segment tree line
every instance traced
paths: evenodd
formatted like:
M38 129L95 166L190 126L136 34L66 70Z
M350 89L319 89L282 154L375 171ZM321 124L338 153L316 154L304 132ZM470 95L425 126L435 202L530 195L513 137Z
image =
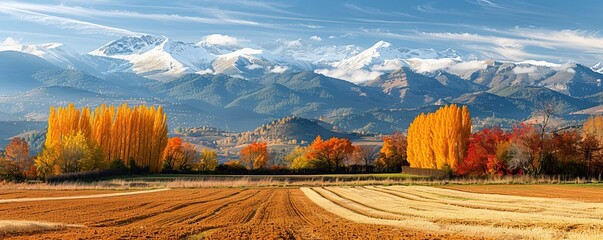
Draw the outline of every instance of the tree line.
M383 145L355 145L348 139L335 137L323 140L320 136L306 146L298 145L289 152L279 164L270 164L272 155L267 142L255 142L242 146L239 152L239 159L219 164L217 151L205 148L200 151L192 144L179 137L168 138L166 116L161 108L143 106L129 107L126 103L118 107L102 105L94 109L86 108L79 109L71 104L65 107L51 107L48 122L48 129L42 152L37 156L30 156L27 142L19 138L13 138L0 156L0 179L16 180L50 177L63 174L111 169L134 169L138 172L158 173L193 172L241 173L274 171L285 173L340 172L399 172L402 166L420 168L443 169L454 175L467 176L524 175L555 174L576 176L595 175L603 172L603 116L590 117L583 125L581 130L571 129L556 131L547 131L547 126L539 125L519 124L509 131L504 131L498 128L488 128L472 133L470 113L466 107L447 105L434 112L417 116L410 125L407 135L397 132L383 138Z

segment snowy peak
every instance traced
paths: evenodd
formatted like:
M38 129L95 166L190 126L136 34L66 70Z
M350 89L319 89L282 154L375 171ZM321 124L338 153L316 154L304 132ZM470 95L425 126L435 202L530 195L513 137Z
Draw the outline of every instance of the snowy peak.
M277 72L282 73L289 68L285 66L279 66L270 54L265 54L263 50L248 48L244 48L230 53L221 55L214 60L211 64L214 74L224 74L248 79L251 78L258 77L269 72Z
M401 53L398 49L392 48L390 43L383 41L379 41L369 48L361 52L357 55L347 59L343 60L335 66L339 69L346 70L353 70L370 69L374 65L378 64L382 64L386 61L389 61L399 59L401 55Z
M378 41L378 42L374 44L374 45L369 48L369 49L373 49L386 48L390 47L392 45L388 42L384 41Z
M449 49L440 52L433 49L419 49L397 48L388 42L380 41L367 49L355 55L337 62L332 65L333 69L319 69L315 72L355 82L362 82L373 79L377 76L405 67L410 67L414 70L419 69L422 73L445 68L454 63L461 61L461 57L456 51ZM435 60L428 62L424 62L423 59Z
M168 41L168 38L164 36L143 35L141 36L125 36L111 42L94 51L90 52L91 55L104 56L125 55L136 54L140 54L150 50Z
M173 41L164 36L141 35L143 36L126 36L111 42L96 50L89 53L90 55L111 58L120 60L124 60L130 63L129 70L145 77L161 81L169 81L187 73L193 73L207 68L211 62L216 56L210 53L204 48L191 43L187 43L179 41Z
M603 64L602 62L598 62L598 63L592 66L591 69L596 72L603 74Z
M96 74L96 69L95 71L88 60L74 50L60 43L48 43L32 45L21 44L18 41L8 37L6 40L0 42L0 51L15 51L34 55L43 59L59 67L66 69L79 69L88 72L92 74Z
M460 55L455 51L451 49L439 52L433 49L420 49L398 48L393 47L390 43L383 41L379 41L369 48L350 58L342 60L336 67L343 70L358 70L362 69L369 70L383 70L396 66L395 68L396 69L402 66L408 66L407 59L446 59L460 61L461 59Z

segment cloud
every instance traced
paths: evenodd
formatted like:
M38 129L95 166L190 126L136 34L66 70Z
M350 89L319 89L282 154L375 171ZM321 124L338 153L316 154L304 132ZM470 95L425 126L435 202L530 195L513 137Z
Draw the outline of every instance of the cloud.
M589 32L577 30L554 30L523 28L514 28L509 30L504 30L487 29L493 35L484 35L473 33L452 33L448 32L430 33L419 33L415 38L439 41L458 41L466 47L476 51L487 57L498 59L518 61L529 59L558 59L565 52L571 54L578 53L594 55L599 55L603 54L603 37L599 36L596 32ZM546 54L547 50L551 55Z
M374 79L383 74L383 72L377 71L355 70L352 71L339 69L318 69L314 71L317 72L316 73L335 78L346 80L355 83L359 83Z
M275 73L279 74L283 73L289 69L289 67L285 66L277 66L279 65L275 66L270 70L271 73Z
M392 59L394 60L385 60L383 64L371 66L371 70L380 72L383 71L391 71L399 69L406 64L397 59Z
M7 37L4 41L0 42L0 50L4 49L5 48L9 48L20 47L21 45L19 41L14 39L10 37Z
M318 36L314 35L315 36L311 36L310 39L311 40L318 41L322 41L322 38Z
M299 23L301 24L292 24L289 26L302 27L313 29L317 29L324 28L324 26L313 24L303 24Z
M355 37L356 35L352 33L344 33L346 34L338 35L333 35L329 36L329 39L333 39L346 38L350 39Z
M355 11L364 15L368 14L370 15L387 16L408 17L415 17L407 13L394 11L386 11L376 8L367 7L355 5L353 4L348 3L344 4L344 6L349 9Z
M138 36L143 35L143 33L139 33L120 28L113 27L92 23L69 18L55 16L9 7L0 4L0 12L22 20L41 24L66 29L75 30L81 33L92 34L100 34L114 36Z
M207 43L211 45L226 46L239 46L240 41L236 38L228 35L216 34L212 34L204 37L203 37L202 41Z
M201 75L208 74L214 74L214 71L211 69L204 69L206 70L201 70L194 73L196 73Z
M10 8L18 10L22 10L36 12L42 12L50 14L63 14L72 16L87 17L93 16L102 17L129 18L143 19L159 21L192 22L208 24L223 24L240 25L263 26L270 26L267 24L263 24L258 22L233 18L227 14L228 11L217 9L204 8L204 11L212 15L214 17L208 17L186 16L175 14L139 13L141 12L118 10L112 10L108 11L91 8L76 7L61 5L48 5L40 4L18 3L14 3L0 3L0 8Z
M538 70L537 67L533 66L517 66L513 68L513 72L516 74L529 74L537 71Z

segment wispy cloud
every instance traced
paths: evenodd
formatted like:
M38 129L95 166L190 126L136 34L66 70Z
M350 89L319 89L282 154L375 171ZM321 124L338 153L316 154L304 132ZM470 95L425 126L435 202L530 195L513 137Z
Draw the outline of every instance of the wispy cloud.
M474 50L476 50L489 57L506 59L511 60L524 60L530 58L547 58L552 59L560 57L528 51L528 49L538 48L551 50L556 52L571 51L586 54L603 54L603 38L595 32L589 32L577 30L553 30L522 28L516 28L503 31L490 29L489 32L496 32L498 35L484 35L472 33L452 33L448 32L440 33L420 33L418 37L438 41L457 41Z
M355 11L359 13L372 15L385 16L407 17L411 17L413 18L416 17L412 15L404 12L394 11L388 11L370 7L362 6L363 7L354 4L348 3L347 3L343 5L348 9Z
M0 7L39 12L61 14L72 16L87 17L103 17L126 18L132 18L159 21L168 21L191 22L210 24L226 24L243 25L262 26L263 24L253 21L233 18L224 12L218 9L206 9L213 17L186 16L177 14L169 14L143 13L134 11L112 10L100 10L92 8L75 7L62 5L28 4L30 3L0 3Z
M135 36L140 35L143 33L134 32L129 30L93 23L70 18L55 16L22 9L15 8L4 5L0 5L0 13L6 14L24 21L28 21L50 26L54 26L59 28L66 29L75 30L82 33L93 34L98 34L116 36Z
M297 24L290 24L290 26L299 27L303 27L311 29L319 29L324 28L324 26L312 24L303 24L299 23Z
M466 16L470 15L470 14L451 9L442 9L435 7L435 2L430 2L417 6L416 9L420 12L431 14L444 15L455 15Z

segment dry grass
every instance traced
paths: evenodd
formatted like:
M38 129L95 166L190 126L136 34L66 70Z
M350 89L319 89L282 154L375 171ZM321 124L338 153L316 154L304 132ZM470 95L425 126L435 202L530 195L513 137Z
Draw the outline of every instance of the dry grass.
M5 234L11 234L26 233L43 231L58 230L64 229L70 227L85 227L82 225L78 225L58 223L41 222L33 221L21 221L9 220L11 221L4 220L0 220L0 235Z
M363 223L375 223L409 227L418 230L442 233L459 232L474 236L483 236L506 239L603 239L603 204L556 199L471 193L423 186L393 186L389 187L367 186L365 187L327 187L301 188L308 197L327 210L350 220Z
M565 179L554 177L508 176L484 179L445 179L407 178L361 179L352 180L348 177L323 178L319 177L308 177L308 179L288 179L286 175L273 177L269 176L254 176L198 178L177 177L179 176L174 174L175 178L149 180L144 178L140 179L118 179L105 181L89 182L67 182L55 184L37 183L14 183L0 182L0 190L104 190L108 189L115 190L132 190L147 189L170 188L205 188L228 187L315 187L338 186L365 186L380 185L384 186L397 185L419 185L430 186L463 185L512 184L576 184L603 183L601 179L592 178L588 179L583 178Z

